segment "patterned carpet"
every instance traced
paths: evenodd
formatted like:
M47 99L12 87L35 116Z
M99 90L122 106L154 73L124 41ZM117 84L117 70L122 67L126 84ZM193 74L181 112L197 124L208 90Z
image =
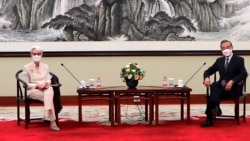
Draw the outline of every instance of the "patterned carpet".
M121 105L121 111L122 123L132 124L143 123L147 124L148 123L144 121L144 106L142 105ZM110 125L108 121L108 106L83 106L83 121L86 122L92 122L94 121L99 123L100 124L105 124L109 126ZM159 108L159 120L160 124L165 122L169 120L180 120L180 105L160 105ZM76 106L64 106L64 108L63 109L59 115L60 121L67 120L69 119L78 121L78 107ZM16 107L0 107L0 121L3 121L16 120L16 111L17 113ZM191 120L195 120L199 118L199 117L206 116L204 115L205 105L203 104L192 104L191 107ZM37 106L33 106L31 110L32 117L42 117L43 111L43 107ZM221 108L222 108L223 114L233 114L234 110L234 105L232 104L223 104ZM247 108L247 117L249 117L250 111L250 106L248 103ZM22 108L21 112L23 117L23 111L24 109ZM185 106L185 110L186 112L186 108Z

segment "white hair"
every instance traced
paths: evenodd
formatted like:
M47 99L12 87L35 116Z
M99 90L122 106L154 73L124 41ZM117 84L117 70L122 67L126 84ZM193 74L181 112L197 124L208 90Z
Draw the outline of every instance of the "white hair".
M39 52L43 52L42 48L40 47L42 46L40 46L36 45L32 46L31 50L31 54L34 49L41 51Z

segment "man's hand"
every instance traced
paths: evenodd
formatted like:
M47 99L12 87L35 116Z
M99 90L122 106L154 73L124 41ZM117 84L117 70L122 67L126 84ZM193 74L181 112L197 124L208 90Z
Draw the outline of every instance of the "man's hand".
M234 83L235 82L231 80L226 84L225 89L225 91L230 91Z
M211 83L210 82L210 78L208 77L206 77L203 83L206 87L209 87Z

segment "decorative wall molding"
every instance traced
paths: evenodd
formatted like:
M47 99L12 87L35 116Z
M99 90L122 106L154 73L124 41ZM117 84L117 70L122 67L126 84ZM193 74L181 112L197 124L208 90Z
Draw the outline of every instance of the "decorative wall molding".
M47 52L43 55L46 57L77 57L100 56L216 56L221 55L221 52L219 51L73 51L63 52L59 52L53 51L55 52ZM30 56L29 52L0 52L0 57L28 57ZM250 55L250 50L234 50L234 53L240 55Z

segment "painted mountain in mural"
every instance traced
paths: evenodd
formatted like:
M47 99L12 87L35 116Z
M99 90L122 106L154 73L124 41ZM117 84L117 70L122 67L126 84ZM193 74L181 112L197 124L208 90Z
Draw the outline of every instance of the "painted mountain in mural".
M246 17L250 9L250 2L247 0L90 0L35 0L3 0L0 3L0 41L53 41L57 40L62 41L97 41L114 40L118 39L132 41L183 41L206 40L220 40L220 38L232 38L238 40L249 40L250 36L245 32L238 31L250 25L249 18Z

